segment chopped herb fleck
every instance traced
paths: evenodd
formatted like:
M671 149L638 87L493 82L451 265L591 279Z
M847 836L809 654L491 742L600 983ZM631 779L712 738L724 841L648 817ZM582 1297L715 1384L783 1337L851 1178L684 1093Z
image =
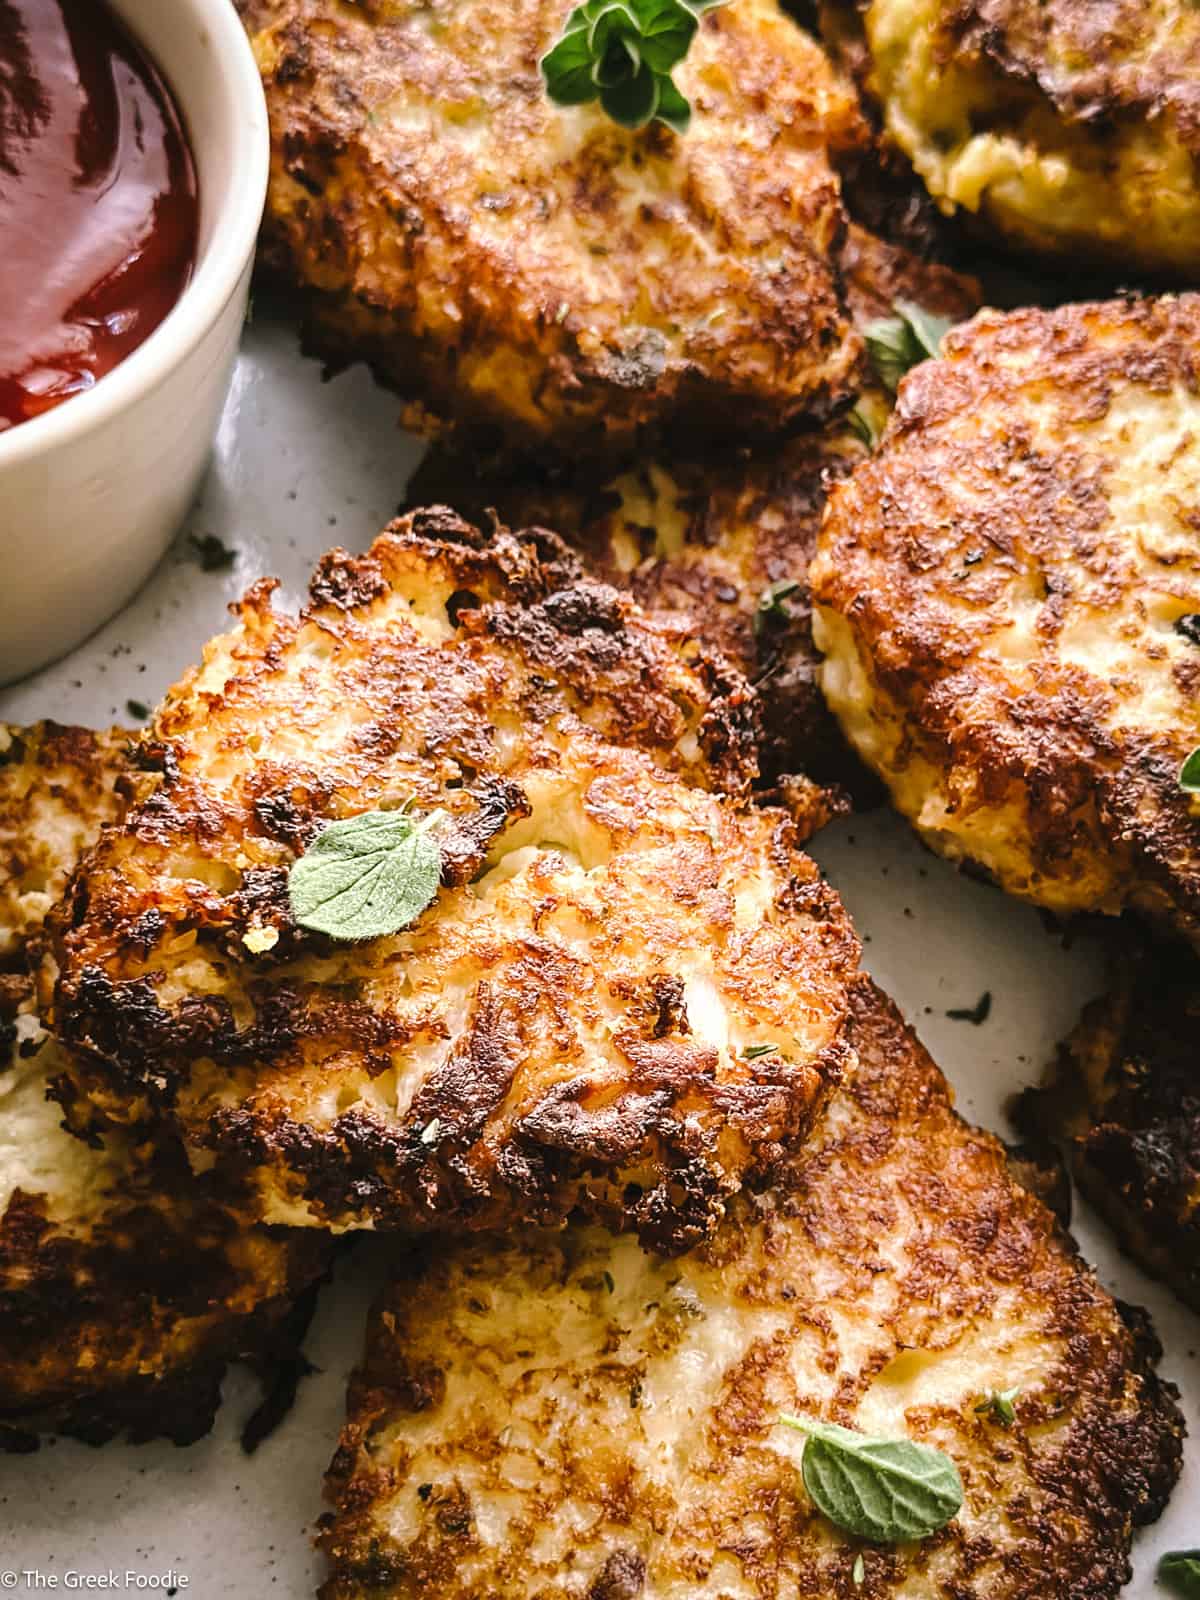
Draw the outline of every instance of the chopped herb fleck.
M137 721L146 721L150 714L150 708L143 702L130 698L126 703L126 711L131 718Z
M950 1008L945 1013L946 1017L952 1020L968 1022L976 1026L982 1025L989 1017L992 1005L992 995L990 991L985 991L973 1007L965 1008Z
M1019 1385L1002 1391L993 1391L974 1406L975 1415L989 1416L1004 1429L1010 1428L1015 1420L1015 1408L1013 1403L1021 1391Z
M771 617L786 617L786 611L781 602L801 588L800 581L795 579L782 579L771 583L760 595L756 608L754 619L754 631L760 633Z
M192 534L189 541L203 571L210 572L229 570L234 564L237 552L223 543L219 538L212 534L198 535Z
M1200 793L1200 747L1196 747L1184 762L1179 774L1178 780L1179 786L1186 793Z
M778 1052L778 1047L775 1043L747 1046L742 1054L746 1060L752 1060Z
M611 1272L605 1270L603 1273L603 1280L609 1295L615 1291L615 1282Z

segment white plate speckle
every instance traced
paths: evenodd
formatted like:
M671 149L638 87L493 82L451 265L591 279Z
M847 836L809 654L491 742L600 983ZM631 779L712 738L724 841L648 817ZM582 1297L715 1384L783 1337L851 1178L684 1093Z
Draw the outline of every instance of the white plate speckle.
M314 560L334 543L361 550L394 512L422 447L396 428L397 403L357 370L328 384L296 351L294 333L261 311L247 333L210 473L188 526L146 588L123 613L66 660L0 695L0 718L20 722L45 717L94 724L129 721L128 701L153 703L223 624L226 604L262 573L280 577L285 602L298 600ZM262 1600L273 1592L296 1599L313 1592L322 1568L310 1545L323 1474L337 1438L346 1375L359 1354L367 1302L382 1270L382 1249L373 1243L346 1261L322 1299L307 1348L319 1371L303 1384L296 1408L252 1459L239 1451L237 1427L252 1402L249 1383L235 1375L214 1434L193 1447L109 1445L98 1451L62 1440L29 1457L0 1457L0 1587L16 1571L15 1593L70 1592L68 1574L116 1574L119 1593L128 1571L142 1575L138 1592L166 1593L173 1573L180 1597ZM1009 1137L1005 1103L1034 1079L1100 979L1096 953L1082 940L1069 949L1045 931L1036 913L960 876L918 847L900 821L882 812L840 823L819 838L813 851L842 891L866 941L866 964L915 1024L955 1087L964 1114ZM1200 1322L1117 1254L1104 1230L1078 1207L1074 1232L1105 1283L1120 1298L1149 1306L1165 1348L1163 1371L1179 1384L1192 1433L1200 1433ZM1130 1596L1151 1600L1158 1553L1200 1543L1200 1472L1191 1460L1166 1517L1138 1538ZM208 534L236 552L231 570L204 572L191 540ZM979 1027L947 1018L947 1009L973 1006L985 990L994 996L990 1017ZM58 1578L55 1586L25 1579L25 1573Z

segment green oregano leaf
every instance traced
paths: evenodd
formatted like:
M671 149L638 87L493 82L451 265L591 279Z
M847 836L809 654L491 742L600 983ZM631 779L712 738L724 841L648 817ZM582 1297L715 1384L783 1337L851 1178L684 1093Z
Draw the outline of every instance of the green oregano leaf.
M947 1524L960 1510L963 1498L962 1482L954 1462L943 1452L907 1439L874 1438L834 1424L782 1415L778 1421L807 1435L801 1465L804 1486L815 1507L842 1531L879 1543L901 1543L925 1538Z
M881 383L894 394L903 376L914 366L939 354L941 340L952 325L952 319L934 316L911 301L896 301L896 317L875 320L864 328L863 335L872 364Z
M633 129L646 125L656 115L660 96L660 78L648 68L642 66L635 75L603 87L600 94L600 102L606 113L620 125Z
M846 422L850 429L859 440L870 449L874 449L879 440L879 433L869 414L856 404L846 415Z
M292 913L298 925L338 940L354 941L392 935L410 924L432 901L438 888L442 855L430 832L443 815L436 810L418 821L405 810L373 810L328 825L290 870L288 884Z
M596 98L597 90L592 76L593 58L588 45L586 30L581 28L572 32L567 32L543 59L541 65L546 81L554 85L552 96L559 104L567 105L585 103Z
M677 88L669 76L660 75L658 79L659 97L656 113L657 118L679 135L685 134L690 126L691 110L690 103Z
M539 63L549 98L564 106L599 100L606 113L623 126L638 129L655 119L681 134L690 124L691 107L670 76L672 69L685 57L698 28L700 13L722 0L587 0L569 13L559 38Z
M941 341L954 323L952 318L933 315L913 301L897 300L894 307L907 323L912 335L925 357L936 358L940 355Z
M667 74L686 56L698 27L698 19L694 10L674 0L643 0L640 9L643 60L659 74Z
M1179 773L1178 782L1181 789L1188 793L1200 793L1200 747L1196 747L1190 754L1185 761Z
M1200 1550L1169 1552L1162 1557L1157 1567L1157 1576L1160 1583L1177 1593L1186 1597L1200 1597Z

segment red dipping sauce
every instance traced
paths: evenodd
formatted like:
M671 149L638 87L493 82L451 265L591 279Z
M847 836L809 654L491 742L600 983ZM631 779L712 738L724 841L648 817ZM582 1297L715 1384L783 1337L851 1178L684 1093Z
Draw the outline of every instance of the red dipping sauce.
M158 71L102 0L0 0L0 433L90 388L150 335L175 304L190 279L197 249L198 203L194 166L179 114Z

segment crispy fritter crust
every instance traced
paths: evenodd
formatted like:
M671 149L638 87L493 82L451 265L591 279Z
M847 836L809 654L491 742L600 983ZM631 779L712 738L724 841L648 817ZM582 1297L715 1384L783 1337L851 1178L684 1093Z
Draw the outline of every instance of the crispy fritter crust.
M666 424L722 434L779 430L850 400L860 374L863 349L842 304L836 264L846 222L828 151L863 137L856 97L815 44L768 0L748 0L708 14L677 78L695 113L685 139L659 126L632 134L592 107L561 108L548 100L536 65L566 15L558 0L511 0L502 17L485 0L366 0L239 0L266 84L273 131L272 178L263 243L263 265L308 295L313 346L334 360L364 359L414 403L410 426L462 420L496 427L521 450L613 451Z
M494 507L513 526L553 526L581 552L590 573L630 593L644 609L687 615L705 642L725 655L758 687L763 712L758 757L760 783L773 787L783 775L802 773L819 784L852 785L864 776L818 693L806 577L825 500L827 476L840 476L866 457L866 449L848 429L803 437L763 455L727 451L702 462L654 459L594 487L584 478L538 482L530 471L473 478L470 459L457 451L431 450L408 486L414 501L444 498L469 517ZM807 837L828 819L830 799L809 791L800 827ZM778 584L796 585L772 602L769 591Z
M753 776L753 725L744 680L701 649L678 619L644 617L627 597L579 574L564 545L545 531L484 535L443 508L399 520L360 558L333 551L314 574L310 606L298 619L272 611L268 583L246 596L236 630L208 645L203 664L166 697L142 749L148 777L131 811L81 866L57 927L58 1019L66 1036L94 1056L84 1067L94 1095L114 1119L167 1118L201 1159L248 1188L250 1214L320 1226L492 1226L512 1217L549 1220L577 1205L672 1249L704 1233L741 1181L766 1180L849 1060L842 1032L859 947L844 911L777 812L742 808L704 783L745 796ZM289 913L287 870L330 819L412 799L419 816L441 808L442 886L431 907L397 936L346 946L300 930ZM244 937L267 928L278 936L269 953L251 956Z
M1060 1049L1054 1082L1046 1089L1029 1091L1022 1101L1021 1119L1059 1136L1078 1187L1114 1228L1127 1252L1147 1270L1168 1282L1178 1295L1200 1311L1200 1079L1196 1071L1196 1042L1200 1034L1200 963L1188 948L1128 939L1121 940L1114 955L1109 993L1087 1006L1079 1024Z
M1130 266L1192 278L1200 244L1200 13L1187 0L910 0L869 0L863 18L873 65L871 81L888 129L942 204L981 213L1015 243L1038 252L1102 260L1126 272Z
M837 1093L781 1189L762 1199L741 1195L715 1238L685 1258L665 1262L594 1228L415 1254L376 1309L327 1487L334 1508L322 1536L332 1567L324 1598L489 1596L493 1600L645 1600L902 1594L912 1600L986 1594L990 1600L1108 1600L1127 1577L1131 1528L1159 1514L1180 1468L1182 1424L1169 1387L1156 1380L1135 1337L1042 1205L1010 1178L1001 1146L954 1115L945 1081L889 1002L864 984L854 1010L859 1073ZM800 1437L773 1425L780 1411L822 1416L875 1433L915 1436L951 1453L965 1482L964 1512L941 1533L914 1547L859 1546L816 1515L800 1487ZM982 1396L1019 1384L1016 1425L1007 1431L975 1410ZM865 1568L861 1586L851 1576L859 1553Z
M810 837L843 803L840 791L849 790L857 800L876 799L877 787L848 750L817 688L807 575L829 483L866 458L867 447L843 419L818 432L752 449L742 446L656 453L617 474L597 474L594 462L566 467L435 444L407 485L412 506L445 502L475 521L495 511L510 525L552 527L580 551L589 572L631 593L644 609L690 615L701 638L732 661L761 692L761 737L757 752L760 786L784 796L803 836ZM978 283L852 222L841 247L839 262L848 306L860 328L894 313L896 300L916 301L932 314L962 321L980 307ZM890 402L872 378L858 398L873 420L886 420ZM773 585L795 585L771 603Z
M103 824L114 819L121 805L116 790L132 736L121 729L98 731L46 722L25 729L0 723L0 972L24 976L29 972L28 952L41 935L47 914L61 894L76 863L95 840Z
M131 736L44 724L26 730L0 726L0 1049L0 1446L24 1448L41 1432L66 1432L97 1443L118 1433L188 1443L210 1428L226 1366L232 1359L287 1360L304 1328L292 1313L297 1296L315 1282L328 1261L327 1246L318 1236L242 1229L201 1194L180 1151L146 1147L119 1133L92 1147L62 1130L62 1111L48 1096L69 1062L38 1022L22 957L39 936L47 907L61 893L78 858L120 807L115 791Z
M1200 809L1177 785L1180 765L1200 740L1200 648L1180 619L1200 612L1200 558L1194 509L1200 500L1200 296L984 315L947 337L941 361L922 364L904 381L895 415L875 456L834 488L811 573L816 643L827 654L821 684L850 741L889 784L895 802L936 850L983 867L1007 890L1062 913L1130 908L1173 923L1194 939L1200 931Z

